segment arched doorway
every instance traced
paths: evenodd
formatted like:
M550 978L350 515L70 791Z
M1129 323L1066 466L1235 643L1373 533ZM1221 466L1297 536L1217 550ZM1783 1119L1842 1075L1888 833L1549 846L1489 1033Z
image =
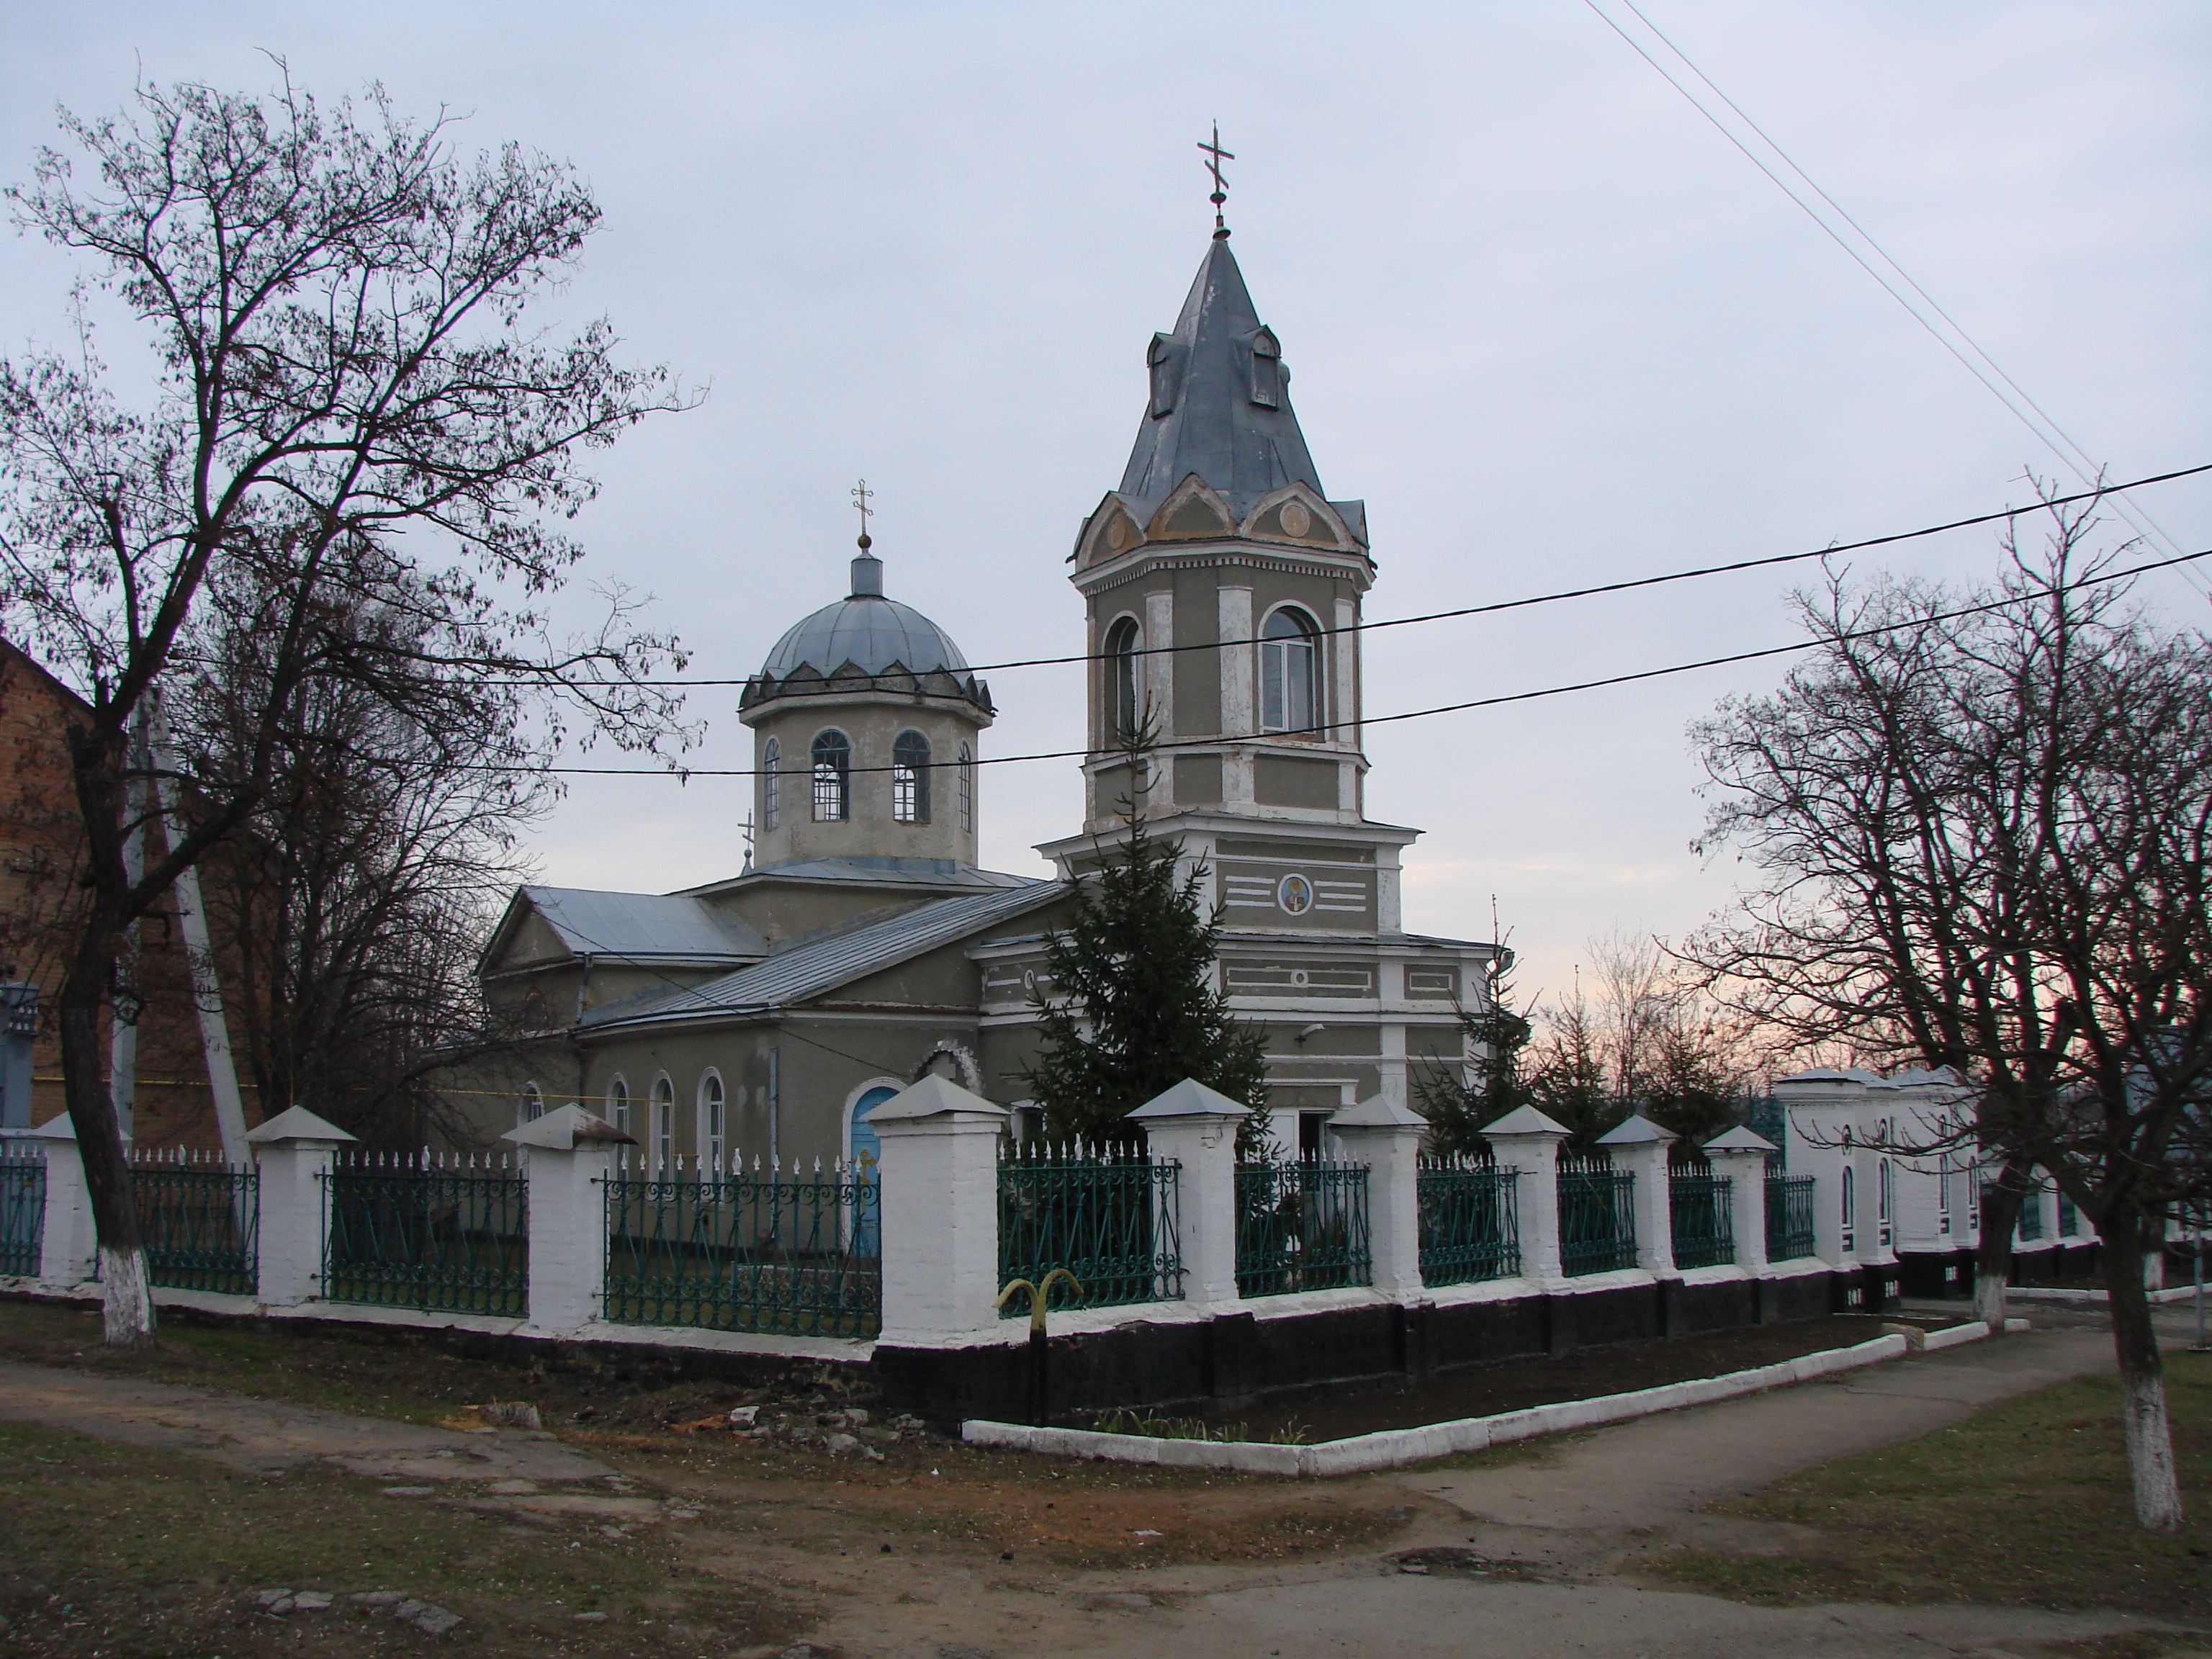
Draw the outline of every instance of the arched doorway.
M866 1117L875 1108L898 1092L893 1087L880 1085L865 1091L853 1105L849 1133L849 1145L854 1193L850 1249L854 1255L872 1258L881 1255L879 1194L878 1176L880 1157L880 1138Z

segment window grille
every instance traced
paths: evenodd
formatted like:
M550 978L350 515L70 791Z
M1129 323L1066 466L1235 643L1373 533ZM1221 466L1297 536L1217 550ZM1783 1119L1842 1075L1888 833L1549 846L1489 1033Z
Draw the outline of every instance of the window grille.
M892 778L894 818L900 823L923 823L931 821L930 764L931 750L927 739L918 731L910 730L902 732L894 743Z
M700 1087L699 1152L710 1170L720 1168L726 1147L724 1085L718 1074L710 1072L702 1079Z
M607 1120L615 1129L626 1135L631 1133L630 1105L626 1084L623 1079L617 1077L610 1083L606 1103L608 1108Z
M963 830L973 830L975 827L975 782L973 757L969 746L963 743L958 750L957 781L959 826Z
M763 767L761 813L763 830L772 830L777 828L780 816L780 742L771 738L764 747L762 763Z
M651 1109L653 1146L658 1168L666 1169L673 1164L672 1134L673 1098L672 1083L664 1075L655 1080L653 1086Z
M831 729L818 735L812 744L812 816L815 822L846 821L849 817L850 744L843 733Z
M535 1083L526 1083L520 1095L519 1122L526 1123L542 1116L545 1109L542 1091Z
M1302 611L1286 606L1271 614L1263 628L1261 646L1262 726L1267 731L1300 732L1314 730L1321 700L1317 696L1318 627Z

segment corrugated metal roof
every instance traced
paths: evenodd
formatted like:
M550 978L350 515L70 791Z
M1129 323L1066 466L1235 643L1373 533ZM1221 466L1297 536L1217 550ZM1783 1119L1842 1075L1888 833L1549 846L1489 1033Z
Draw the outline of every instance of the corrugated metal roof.
M1012 889L1040 884L1041 878L987 870L947 860L925 860L889 857L858 857L793 859L757 870L752 874L803 879L997 889Z
M581 954L640 958L750 957L766 955L766 943L739 919L720 914L696 897L682 895L656 895L526 885L522 892L569 948Z
M885 921L859 926L695 988L672 990L665 994L604 1006L586 1014L580 1024L586 1028L788 1006L905 960L1054 899L1066 890L1058 883L1036 883L1016 888L927 902Z

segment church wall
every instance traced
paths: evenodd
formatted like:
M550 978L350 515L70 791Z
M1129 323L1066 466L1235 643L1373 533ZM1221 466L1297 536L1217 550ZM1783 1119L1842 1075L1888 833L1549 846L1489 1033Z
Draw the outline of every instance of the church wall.
M1175 734L1184 738L1212 736L1223 731L1219 653L1193 649L1175 656ZM1181 647L1204 647L1219 640L1217 571L1206 568L1187 568L1173 572L1170 579L1174 608L1173 644Z
M735 915L777 950L805 935L878 912L885 915L924 902L933 895L915 893L912 889L885 889L846 881L807 882L769 877L705 898L708 904Z

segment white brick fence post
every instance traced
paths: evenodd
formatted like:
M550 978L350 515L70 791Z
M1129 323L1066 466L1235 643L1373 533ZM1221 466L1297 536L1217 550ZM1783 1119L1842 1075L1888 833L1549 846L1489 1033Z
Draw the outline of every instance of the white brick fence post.
M1766 1268L1765 1183L1766 1157L1775 1150L1771 1143L1746 1127L1737 1126L1707 1141L1703 1149L1715 1175L1730 1181L1730 1212L1735 1265L1755 1277Z
M74 1126L64 1113L33 1132L45 1145L45 1194L40 1280L43 1287L68 1291L93 1279L96 1268L96 1233Z
M338 1146L357 1139L296 1104L247 1133L258 1166L259 1231L257 1300L265 1306L285 1307L313 1299L319 1294L327 1222L324 1176L331 1169Z
M611 1171L615 1147L635 1143L635 1139L572 1103L504 1133L501 1138L523 1149L528 1235L528 1326L553 1335L571 1335L600 1316L604 1304L606 1235L605 1182Z
M1333 1114L1328 1126L1344 1145L1349 1160L1367 1167L1372 1289L1387 1296L1414 1296L1425 1288L1420 1269L1418 1206L1419 1147L1427 1121L1382 1095Z
M1571 1132L1533 1107L1522 1106L1480 1132L1492 1149L1498 1168L1519 1170L1515 1188L1522 1277L1535 1288L1549 1291L1563 1285L1557 1177L1559 1149Z
M1250 1109L1210 1088L1187 1078L1127 1115L1144 1129L1152 1159L1178 1162L1178 1224L1186 1305L1218 1313L1233 1311L1240 1300L1236 1275L1237 1213L1235 1184L1237 1131Z
M895 1346L957 1346L998 1328L998 1150L1010 1112L945 1078L932 1073L873 1109L867 1119L880 1138L879 1192L882 1259L882 1343Z
M1669 1152L1677 1135L1637 1113L1599 1139L1596 1144L1607 1149L1615 1169L1632 1176L1631 1202L1637 1246L1637 1265L1663 1279L1676 1273L1672 1243Z

